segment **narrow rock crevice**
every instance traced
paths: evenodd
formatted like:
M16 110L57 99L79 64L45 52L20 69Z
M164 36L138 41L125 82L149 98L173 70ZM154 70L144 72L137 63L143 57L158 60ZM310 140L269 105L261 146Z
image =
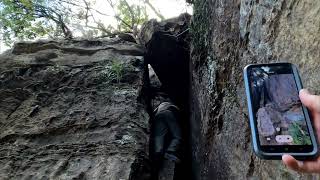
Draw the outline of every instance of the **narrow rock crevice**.
M148 83L148 105L151 127L154 120L153 110L165 99L169 97L174 104L180 109L181 122L180 123L182 132L183 140L180 153L181 161L180 163L176 163L173 170L168 167L162 167L167 169L159 173L166 173L162 178L168 179L191 179L191 174L190 151L189 136L190 138L189 113L189 56L190 52L189 47L189 31L190 15L186 14L182 14L177 18L166 20L160 23L155 21L150 21L145 23L140 34L140 41L146 48L145 61L145 68L148 68L146 75ZM152 138L151 140L150 154L152 154ZM170 173L169 171L174 171L174 174Z
M254 156L256 155L252 154L250 160L249 167L247 171L246 177L248 178L252 177L255 169L254 159L255 157Z

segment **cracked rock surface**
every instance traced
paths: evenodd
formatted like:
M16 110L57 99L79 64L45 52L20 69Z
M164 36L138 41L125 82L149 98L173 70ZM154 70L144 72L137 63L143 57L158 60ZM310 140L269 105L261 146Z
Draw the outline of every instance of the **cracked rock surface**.
M59 41L49 41L29 43L18 43L10 50L0 56L0 179L115 179L149 179L150 168L147 149L149 136L148 115L143 104L141 93L143 74L143 49L134 43L115 38L110 39Z
M314 0L301 1L293 0L281 0L277 1L271 0L228 0L224 1L196 0L194 4L194 15L191 27L192 36L191 49L191 106L191 122L192 160L194 179L319 179L319 176L298 174L285 168L281 161L264 161L256 157L252 151L250 129L248 123L248 118L242 73L242 69L249 63L263 63L284 61L293 63L297 65L304 85L319 94L320 76L319 72L320 64L319 58L320 30L319 31L320 19L319 11L320 1Z

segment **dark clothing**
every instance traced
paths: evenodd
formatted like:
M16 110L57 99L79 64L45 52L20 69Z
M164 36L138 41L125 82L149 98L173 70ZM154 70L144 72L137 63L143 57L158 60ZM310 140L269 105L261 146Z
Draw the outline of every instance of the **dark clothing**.
M154 149L155 153L158 153L163 154L167 152L170 153L176 153L178 150L181 143L181 131L177 121L177 119L173 111L168 110L164 110L159 112L155 115L155 119L153 123L154 131L153 131L155 136L154 139ZM167 150L164 150L165 146L166 135L169 135L171 140L167 143L168 145L166 149Z
M180 125L179 124L180 119L179 112L179 108L170 102L162 102L154 111L154 117L152 122L151 131L151 156L153 160L154 166L154 171L153 173L154 179L158 179L159 171L161 174L164 170L166 173L166 162L171 162L173 166L178 162L180 162L179 156L181 145L182 138Z

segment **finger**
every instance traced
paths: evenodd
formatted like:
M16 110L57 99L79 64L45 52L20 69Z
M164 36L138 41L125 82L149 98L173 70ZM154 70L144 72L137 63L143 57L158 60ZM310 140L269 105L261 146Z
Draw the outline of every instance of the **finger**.
M286 166L291 169L295 171L301 172L312 173L316 173L320 172L320 164L319 159L316 161L299 161L295 159L295 158L290 155L283 155L282 158L283 161Z
M300 170L298 162L290 155L283 155L282 158L283 163L290 169L294 170L295 171L299 171L300 173Z
M310 111L312 118L313 123L316 130L316 132L320 132L320 109L320 96L312 95L305 89L301 89L299 94L301 101ZM319 136L318 134L319 138L320 138L320 133Z
M307 89L302 89L301 91L300 89L299 95L301 102L307 107L311 110L316 112L320 113L320 96L310 94Z

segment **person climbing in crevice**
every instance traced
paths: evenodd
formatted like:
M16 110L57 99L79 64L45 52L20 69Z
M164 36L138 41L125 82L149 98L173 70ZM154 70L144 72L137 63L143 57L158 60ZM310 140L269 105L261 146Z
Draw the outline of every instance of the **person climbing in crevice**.
M154 115L151 126L151 139L152 157L155 167L155 174L158 174L161 169L167 167L163 167L163 161L168 160L175 164L180 162L179 156L181 143L182 139L181 135L181 131L179 123L180 121L179 108L175 105L169 100L163 102L153 111Z

